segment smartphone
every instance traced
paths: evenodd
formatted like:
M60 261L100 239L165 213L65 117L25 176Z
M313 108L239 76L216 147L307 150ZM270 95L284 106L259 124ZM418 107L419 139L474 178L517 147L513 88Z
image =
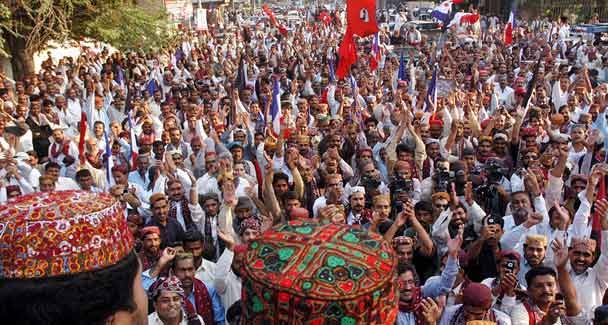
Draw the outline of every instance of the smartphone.
M513 274L515 269L515 262L511 261L508 261L504 266L505 268L508 272L509 273Z

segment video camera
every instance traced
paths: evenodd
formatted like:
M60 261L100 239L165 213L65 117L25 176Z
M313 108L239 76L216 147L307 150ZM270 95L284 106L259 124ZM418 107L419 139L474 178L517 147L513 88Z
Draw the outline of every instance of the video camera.
M497 184L502 180L503 176L507 174L507 171L498 161L494 160L488 160L485 165L485 170L487 177L487 182L491 184Z
M454 173L449 171L445 169L437 168L435 173L436 177L435 186L435 192L443 192L450 193L451 188L451 184L455 177Z

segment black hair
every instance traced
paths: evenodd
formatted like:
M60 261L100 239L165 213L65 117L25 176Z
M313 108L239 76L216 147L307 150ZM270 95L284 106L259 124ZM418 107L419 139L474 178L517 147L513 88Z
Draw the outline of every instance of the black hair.
M376 117L372 117L368 118L365 122L366 126L369 123L375 123L373 124L378 125L378 121L374 118Z
M557 274L555 270L552 268L544 266L540 266L530 269L525 275L525 280L529 287L531 284L533 279L539 276L551 275L552 277L557 278Z
M75 177L76 180L78 180L84 177L92 176L91 172L87 169L82 169L78 171L77 170Z
M170 242L167 246L168 247L175 248L179 247L183 247L183 242L181 241L172 241L174 242Z
M297 192L291 190L284 193L283 198L284 201L291 200L299 200Z
M420 211L432 212L433 211L433 207L431 202L427 201L418 201L414 206L414 210L415 212Z
M419 277L415 267L411 264L409 263L399 262L397 266L397 273L399 276L409 271L409 272L413 273L412 274L417 287L419 284Z
M237 324L240 322L242 315L242 307L241 300L238 300L227 309L226 315L226 319L229 324Z
M183 243L189 242L187 243L199 241L203 241L203 234L198 229L190 228L185 232L183 241L185 242Z
M396 153L398 154L402 152L410 152L407 145L404 143L399 143L396 148Z
M289 181L289 176L281 172L278 173L274 174L273 181L272 179L272 184L275 185L279 180L283 180L288 183Z
M531 201L529 193L525 191L516 191L511 193L510 197L511 201L515 195L522 194L524 195Z
M62 169L61 168L61 167L58 163L51 161L49 162L45 165L45 171L47 171L52 168Z
M199 200L198 200L200 205L203 206L206 201L209 200L215 200L218 204L219 202L219 197L216 193L210 192L210 193L199 195Z
M0 283L0 314L6 324L19 324L24 325L45 324L49 325L60 324L105 324L107 319L118 311L132 312L137 309L133 293L133 288L136 276L140 272L138 259L133 251L117 263L103 269L71 275L65 275L47 278L23 279L3 279Z

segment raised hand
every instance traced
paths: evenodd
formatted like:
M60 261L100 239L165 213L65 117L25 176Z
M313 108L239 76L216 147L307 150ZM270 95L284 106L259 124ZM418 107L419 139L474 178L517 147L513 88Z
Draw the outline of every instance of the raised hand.
M235 245L235 241L232 235L223 231L224 230L218 229L218 237L224 242L226 246L229 250L233 250L233 249Z
M535 225L540 224L543 220L543 215L537 212L535 212L529 214L527 219L524 224L525 227L530 228Z
M560 218L560 224L565 228L561 230L566 230L568 225L569 225L570 217L568 210L564 207L560 205L558 201L555 201L554 204L555 209L558 214Z
M441 315L441 309L435 300L431 298L424 298L420 303L419 312L421 317L425 324L436 324L439 319Z
M504 274L500 281L500 288L503 293L507 296L513 297L515 294L514 292L518 282L516 275L513 273L508 273Z
M447 242L448 254L452 256L453 257L458 257L463 240L464 225L460 225L457 235L453 238L449 238Z
M468 205L472 205L474 203L474 199L472 182L470 181L468 181L465 186L465 201L466 201Z
M540 191L540 187L537 180L536 175L528 172L524 172L524 184L527 191L531 193L534 197L537 197L541 195Z
M599 214L600 218L601 225L603 230L607 230L608 228L608 200L604 199L602 199L595 202L595 209L598 214Z
M554 253L554 264L559 271L565 269L569 257L568 252L568 248L566 242L558 239L554 239L551 243L551 247Z
M408 201L404 207L404 210L398 215L395 221L396 225L400 227L406 224L408 220L415 217L413 206Z
M175 257L177 253L175 249L170 247L166 247L162 252L158 262L161 267L163 267L173 260Z

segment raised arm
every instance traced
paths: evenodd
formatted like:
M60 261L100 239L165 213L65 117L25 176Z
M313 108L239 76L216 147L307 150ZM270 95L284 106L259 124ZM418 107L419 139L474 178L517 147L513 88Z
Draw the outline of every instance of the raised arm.
M280 210L280 205L276 197L272 184L274 173L272 160L265 154L264 155L267 161L265 172L263 188L263 196L266 202L266 206L273 216L274 222L275 224L279 222L281 217Z
M582 309L580 305L577 301L576 293L576 289L570 277L569 271L567 267L568 259L568 249L566 241L556 240L555 239L551 244L554 254L554 261L558 276L558 281L561 292L564 296L566 307L566 316L575 316L579 315Z

